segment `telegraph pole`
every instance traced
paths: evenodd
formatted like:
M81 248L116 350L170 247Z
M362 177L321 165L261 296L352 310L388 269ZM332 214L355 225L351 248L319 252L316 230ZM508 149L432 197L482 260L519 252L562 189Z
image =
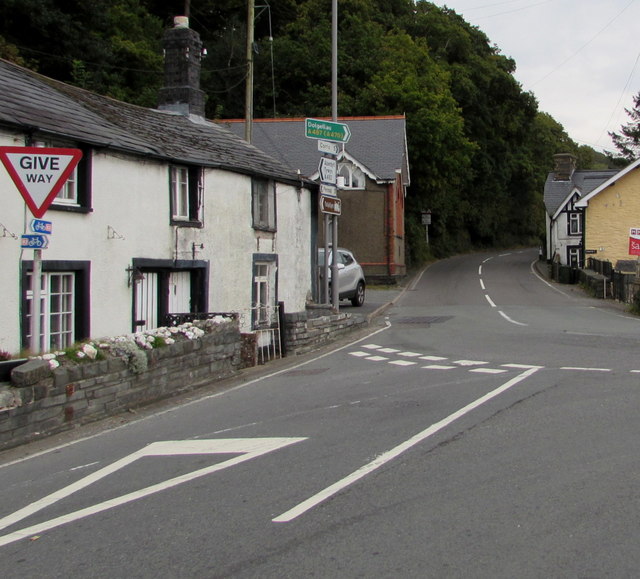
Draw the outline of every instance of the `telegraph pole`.
M253 54L254 34L255 0L248 0L247 29L246 59L247 61L247 72L245 98L245 140L251 144L252 138L253 106Z
M332 0L332 72L331 76L332 80L332 119L335 123L338 117L337 80L338 39L338 0ZM339 272L337 260L338 256L338 215L331 215L332 229L332 255L331 276L333 289L332 296L332 307L337 310L339 309ZM329 254L325 252L325 260Z

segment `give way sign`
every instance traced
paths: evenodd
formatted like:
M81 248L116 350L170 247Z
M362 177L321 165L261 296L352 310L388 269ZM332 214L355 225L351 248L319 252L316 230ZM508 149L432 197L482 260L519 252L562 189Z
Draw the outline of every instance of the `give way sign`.
M2 146L0 150L0 159L20 192L32 214L37 218L42 217L76 167L82 156L82 152L78 149L31 147Z

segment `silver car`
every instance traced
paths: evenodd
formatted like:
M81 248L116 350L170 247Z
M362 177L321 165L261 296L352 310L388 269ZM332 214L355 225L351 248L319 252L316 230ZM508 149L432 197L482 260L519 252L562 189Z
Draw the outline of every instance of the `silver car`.
M359 307L364 304L365 298L366 280L362 268L351 251L339 247L337 251L338 259L337 263L339 275L339 299L349 299L354 307ZM324 248L319 249L319 256L318 263L320 267L324 266ZM332 265L333 252L330 248L329 259L329 265ZM331 276L331 270L329 270L329 276Z

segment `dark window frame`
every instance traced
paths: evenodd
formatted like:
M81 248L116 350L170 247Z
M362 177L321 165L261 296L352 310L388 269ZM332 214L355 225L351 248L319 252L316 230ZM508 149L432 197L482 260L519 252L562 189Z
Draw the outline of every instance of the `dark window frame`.
M577 211L567 211L567 234L573 236L581 236L583 228L582 219L582 212ZM572 230L572 224L577 224L577 230L575 231Z
M170 224L183 227L203 227L203 217L202 213L203 201L204 179L204 170L201 166L181 164L172 164L169 168L169 172ZM176 212L174 204L173 177L173 172L178 169L187 169L188 207L189 216L186 219L181 216L176 216Z
M33 137L27 141L31 144L40 141L46 142L48 147L57 147L78 149L82 151L82 156L76 169L76 190L77 204L59 203L54 199L48 210L86 214L93 211L92 204L92 172L93 156L91 147L67 141L55 139Z
M277 254L258 253L254 253L252 261L252 275L251 279L252 287L252 310L251 323L252 329L257 329L265 326L258 319L257 310L259 306L255 280L258 272L258 266L267 263L270 269L275 267L274 276L274 281L273 294L271 297L269 306L276 306L278 303L278 279L279 281L278 270L279 260Z
M254 229L259 230L273 232L277 231L276 185L274 180L262 178L253 177L251 181L252 225Z
M74 341L79 341L90 338L90 283L91 261L53 260L42 260L42 273L67 272L75 273L74 286L75 297L74 304ZM27 275L33 272L33 261L27 260L21 262L20 303L20 315L21 343L23 348L29 348L27 337L29 330L27 316L27 294L28 282Z
M157 301L158 305L157 318L159 322L164 321L168 313L168 301L162 298L167 296L169 275L173 272L191 271L191 312L180 312L184 313L207 313L209 306L209 277L210 265L208 261L202 260L172 260L145 258L134 258L131 263L134 271L138 270L145 273L158 273L158 292ZM137 286L134 285L132 294L131 325L133 332L138 331L136 316L136 294Z

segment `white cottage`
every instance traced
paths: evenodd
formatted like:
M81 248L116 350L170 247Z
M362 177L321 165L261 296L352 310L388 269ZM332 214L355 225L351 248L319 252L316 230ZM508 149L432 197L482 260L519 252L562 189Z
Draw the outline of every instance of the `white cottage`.
M544 190L544 201L546 212L546 257L548 261L574 267L582 267L584 257L582 243L584 224L583 209L576 205L579 200L616 174L616 170L576 170L577 157L567 153L554 155L555 170L548 174Z
M80 339L119 335L166 324L178 314L240 312L243 330L248 332L271 325L276 304L283 303L287 312L302 311L310 294L317 187L225 129L204 119L204 98L199 88L200 42L197 34L182 23L165 34L166 74L158 110L140 108L61 83L0 59L0 146L76 147L84 152L81 162L43 218L53 223L49 246L42 253L41 303L43 312L40 345L42 351L60 349ZM33 250L21 248L20 236L29 232L31 215L8 173L0 166L0 267L2 282L0 305L0 349L14 354L30 344Z

